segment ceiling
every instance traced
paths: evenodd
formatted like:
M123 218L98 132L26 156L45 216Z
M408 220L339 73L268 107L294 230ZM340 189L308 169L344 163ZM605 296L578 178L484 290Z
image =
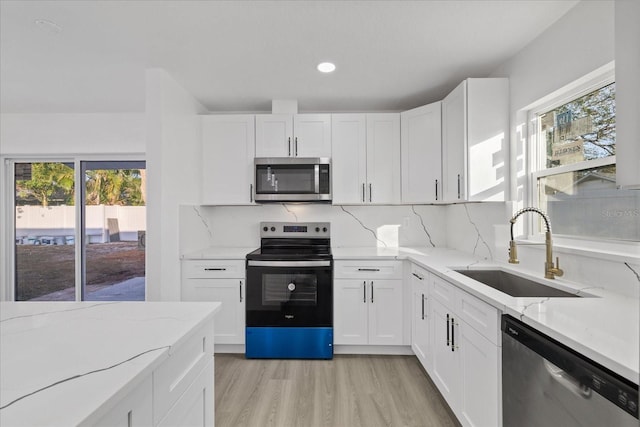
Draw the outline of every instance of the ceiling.
M270 111L272 99L298 99L299 111L398 111L439 100L465 77L484 77L524 47L578 2L569 0L433 1L79 1L0 1L0 106L2 113L54 113L143 112L145 107L145 68L163 68L211 111ZM321 61L333 61L338 68L331 74L320 74L315 67Z

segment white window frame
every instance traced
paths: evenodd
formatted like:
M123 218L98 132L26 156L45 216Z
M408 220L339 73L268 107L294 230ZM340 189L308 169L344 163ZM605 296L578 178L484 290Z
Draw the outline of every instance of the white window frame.
M615 82L615 65L613 61L608 64L548 95L524 109L527 115L527 151L528 155L527 168L527 183L525 193L525 201L527 206L539 207L538 179L543 177L580 170L600 167L616 163L616 156L590 160L550 168L546 168L546 155L538 140L539 130L538 116L575 99ZM600 239L589 237L554 235L554 246L569 248L576 251L617 253L621 254L636 253L640 247L640 243L608 239ZM519 236L518 240L541 242L544 238L542 233L536 229L537 218L527 215L524 222L524 235Z

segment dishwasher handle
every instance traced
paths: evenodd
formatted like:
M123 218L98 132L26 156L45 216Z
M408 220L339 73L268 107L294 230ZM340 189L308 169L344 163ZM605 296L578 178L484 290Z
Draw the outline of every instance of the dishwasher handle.
M544 358L543 363L546 371L550 374L551 378L568 390L577 396L587 399L591 398L591 388L581 383L576 379L567 374L565 371L559 368Z

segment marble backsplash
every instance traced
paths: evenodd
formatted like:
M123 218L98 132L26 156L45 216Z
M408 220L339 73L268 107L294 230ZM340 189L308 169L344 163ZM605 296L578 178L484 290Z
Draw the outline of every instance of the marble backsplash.
M264 221L283 221L304 222L327 221L331 223L332 247L446 247L473 254L482 259L506 264L508 256L509 220L512 214L511 203L492 202L445 205L361 206L346 206L323 204L286 204L280 203L251 206L207 206L185 205L179 207L179 221L180 253L183 254L214 246L223 246L255 248L259 246L259 222ZM555 247L555 254L561 257L561 266L565 271L564 279L593 287L599 287L636 298L640 297L640 267L637 254L631 254L627 257L584 255L564 251ZM520 265L510 267L535 273L543 271L544 257L544 247L524 247L519 248Z

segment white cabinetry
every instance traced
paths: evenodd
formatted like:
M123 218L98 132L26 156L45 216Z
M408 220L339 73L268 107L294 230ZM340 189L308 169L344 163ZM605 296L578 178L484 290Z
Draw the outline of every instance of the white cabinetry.
M403 304L402 263L398 261L360 261L356 262L344 261L336 261L335 265L334 296L334 345L403 345Z
M442 199L442 173L441 102L437 102L401 113L401 144L402 204L431 203Z
M331 157L331 114L300 114L296 115L282 114L270 114L268 115L256 115L256 157Z
M332 166L333 204L400 204L400 115L393 113L383 113L379 114L332 114Z
M152 412L152 377L148 376L140 385L119 402L105 415L91 426L95 427L130 426L148 426L153 425Z
M253 165L255 154L255 138L254 115L212 115L201 117L202 123L202 191L201 200L203 205L230 205L249 204L253 202Z
M509 87L507 78L471 78L464 81L451 92L442 102L442 157L444 201L502 201L506 199L508 169L509 105L508 93Z
M499 381L500 371L499 313L496 309L439 278L432 275L430 310L433 342L432 364L429 371L434 382L460 421L465 426L499 426L501 421L501 405Z
M411 345L414 352L417 357L426 369L431 363L431 344L430 337L431 332L429 326L430 317L429 308L429 280L430 276L427 271L413 264L411 264L411 276L410 276L412 292L412 334Z
M244 261L238 260L185 260L182 264L182 279L181 300L186 301L215 301L223 303L217 315L216 320L215 340L217 344L245 344L245 272Z

